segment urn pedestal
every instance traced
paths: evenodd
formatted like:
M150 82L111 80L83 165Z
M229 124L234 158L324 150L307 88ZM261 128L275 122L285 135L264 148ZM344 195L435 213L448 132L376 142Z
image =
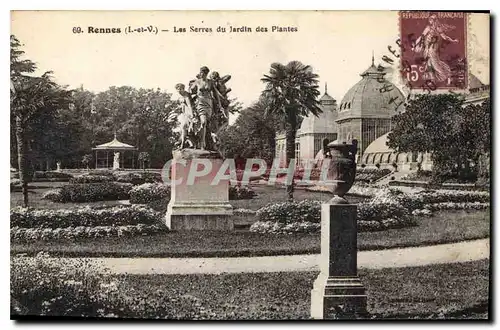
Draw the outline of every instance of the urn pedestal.
M322 205L321 224L321 242L320 273L314 284L311 294L311 317L317 319L352 318L358 315L366 315L366 308L367 298L364 286L357 275L357 246L356 205L346 204L334 200ZM333 204L338 202L342 204Z
M357 141L353 140L352 144L329 144L324 146L325 155L330 161L328 171L329 190L335 195L328 203L322 204L321 215L321 240L320 273L314 284L311 294L311 317L317 319L353 318L366 315L367 296L363 285L357 274L357 206L351 204L343 197L353 185L356 171L355 157L357 152Z
M171 198L167 208L166 225L171 230L218 230L227 231L235 229L232 218L233 208L229 201L229 180L220 180L217 184L213 184L215 176L220 170L223 160L218 153L193 149L185 149L178 151L174 151L170 177L171 185ZM211 169L207 174L194 177L191 183L188 177L193 176L192 171L202 168L208 161L211 165Z

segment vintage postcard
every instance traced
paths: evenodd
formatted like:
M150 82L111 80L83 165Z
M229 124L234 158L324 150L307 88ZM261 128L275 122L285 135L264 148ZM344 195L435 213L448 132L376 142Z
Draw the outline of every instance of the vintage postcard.
M10 45L10 273L11 319L157 319L161 320L474 319L490 320L490 191L491 119L490 88L490 12L427 11L12 11Z

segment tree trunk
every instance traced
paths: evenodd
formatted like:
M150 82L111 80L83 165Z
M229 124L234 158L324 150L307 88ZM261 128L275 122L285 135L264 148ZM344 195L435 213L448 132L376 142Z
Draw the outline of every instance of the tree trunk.
M291 160L295 158L295 143L296 129L295 125L287 125L286 132L286 166L288 167L290 163ZM290 183L291 184L286 186L286 192L289 200L293 200L294 188L295 182L293 176Z
M16 119L16 126L15 131L16 129L17 150L18 158L19 178L21 182L22 187L23 199L24 206L27 207L28 205L28 180L26 154L26 148L24 138L24 130L21 116L17 114Z

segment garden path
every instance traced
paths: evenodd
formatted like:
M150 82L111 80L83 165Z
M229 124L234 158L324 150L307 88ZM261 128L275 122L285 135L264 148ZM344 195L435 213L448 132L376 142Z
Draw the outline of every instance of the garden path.
M208 274L254 272L310 271L319 270L320 255L295 255L291 256L244 257L226 258L87 258L92 263L103 266L116 274L126 273L131 274L190 274L203 273ZM372 251L362 251L358 253L358 267L375 269L386 268L391 268L462 262L485 259L489 258L490 250L490 239L481 239L470 241L430 246L392 249ZM58 262L69 265L80 261L80 258L54 258Z

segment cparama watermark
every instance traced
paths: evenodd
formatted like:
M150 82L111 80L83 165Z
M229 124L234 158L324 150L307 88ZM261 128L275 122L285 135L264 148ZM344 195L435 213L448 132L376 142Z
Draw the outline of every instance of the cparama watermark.
M255 158L247 159L245 165L244 169L237 169L235 160L229 158L224 160L221 164L211 159L202 159L196 158L191 160L180 159L178 160L169 160L164 166L161 173L163 182L168 185L195 185L198 180L208 180L210 184L216 186L222 181L229 181L233 184L244 185L248 185L251 181L258 180L265 177L269 185L273 185L277 183L279 178L284 178L278 182L287 185L291 185L294 178L296 184L302 184L315 183L323 185L333 185L339 182L338 180L328 180L328 170L332 159L326 158L319 162L313 159L301 160L303 166L299 167L297 165L296 159L291 159L287 167L281 167L283 161L278 158L274 159L272 165L268 166L267 162L263 159Z

